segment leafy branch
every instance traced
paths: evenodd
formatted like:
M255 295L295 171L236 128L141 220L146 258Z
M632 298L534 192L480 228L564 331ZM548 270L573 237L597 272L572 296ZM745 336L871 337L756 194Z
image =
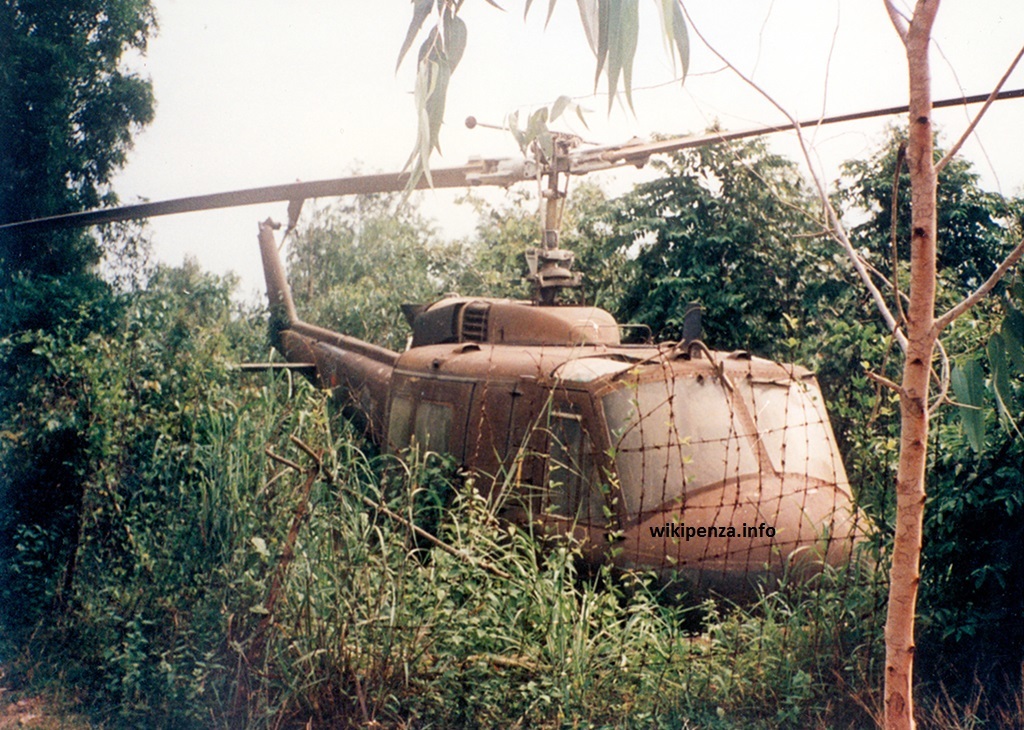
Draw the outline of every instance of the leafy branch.
M409 189L415 187L422 175L431 183L429 159L434 150L441 151L439 138L450 80L466 49L468 35L466 23L458 16L466 0L413 0L413 14L395 64L398 70L432 15L435 19L419 48L414 96L418 123L416 142L405 167L411 170ZM621 85L628 107L632 109L632 75L639 34L639 0L576 0L586 38L596 58L595 91L602 75L606 77L610 111ZM674 67L678 61L684 80L689 66L689 37L681 0L655 0L665 45ZM574 105L569 97L563 95L550 106L532 113L525 130L518 134L518 117L510 117L510 128L524 150L535 139L542 148L551 147L551 137L546 125ZM549 0L546 23L551 19L557 0ZM523 20L528 17L533 0L526 0ZM483 0L493 7L503 10L494 0Z

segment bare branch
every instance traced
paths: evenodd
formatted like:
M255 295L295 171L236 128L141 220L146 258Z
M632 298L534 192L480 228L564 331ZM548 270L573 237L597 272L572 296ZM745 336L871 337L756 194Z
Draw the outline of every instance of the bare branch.
M901 40L905 45L907 41L909 21L895 6L891 0L885 0L885 4L886 10L895 29Z
M865 259L861 258L862 263L869 272L883 284L891 290L895 286L888 276L887 276L871 263ZM899 294L901 303L909 305L910 299L909 295L900 289ZM905 327L906 321L905 319L899 322L901 327Z
M883 405L881 389L882 385L876 381L875 400L867 422L870 425L875 423L879 415ZM894 339L891 337L886 340L886 347L880 367L878 368L879 372L884 372L887 368L892 350Z
M963 134L940 161L935 166L936 175L943 169L959 150L972 133L983 116L991 105L997 98L1001 89L1010 75L1024 55L1024 45L1020 50L985 102Z
M295 445L316 461L318 469L322 469L323 467L322 452L319 453L313 450L309 445L293 434L291 434L289 438Z
M845 228L836 220L833 229L827 232L832 238L840 243L843 247L872 296L888 328L889 333L893 335L902 352L907 352L907 340L902 327L907 323L905 319L896 320L885 302L882 292L871 279L872 275L878 279L886 288L895 289L893 282L882 272L858 253L848 238ZM898 291L901 301L909 302L909 297L906 293ZM838 219L837 215L829 204L827 211Z
M871 380L891 389L901 396L903 395L903 389L896 383L881 375L868 371L864 374Z
M1024 240L1022 240L1004 260L987 280L974 292L936 320L933 325L933 332L936 336L946 327L971 308L987 295L1019 260L1024 256Z
M457 548L429 533L398 514L342 483L332 476L331 480L340 490L358 499L366 506L377 511L381 514L451 555L468 564L486 571L500 578L511 580L512 576L506 572L486 561L473 556L466 551Z
M300 472L304 471L302 466L293 461L290 460L273 452L269 446L265 450L265 455L273 460L293 469Z
M828 198L826 187L814 167L811 155L806 145L801 125L793 116L766 91L750 78L740 71L714 47L707 41L684 8L684 12L690 28L701 41L723 64L776 108L790 123L797 136L798 142L825 211L831 228L831 234L845 250L863 284L869 291L890 332L894 335L902 350L906 352L908 342L905 335L899 328L898 322L888 306L882 293L874 283L862 260L854 247L840 221L837 213Z

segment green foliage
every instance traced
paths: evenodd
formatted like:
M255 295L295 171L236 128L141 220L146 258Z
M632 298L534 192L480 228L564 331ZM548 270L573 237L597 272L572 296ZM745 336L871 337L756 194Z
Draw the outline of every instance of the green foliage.
M472 257L463 277L466 292L483 296L496 296L523 299L529 299L532 293L525 279L527 269L524 254L527 249L538 246L540 238L540 220L535 196L527 190L519 189L510 192L511 202L504 207L492 206L483 199L469 194L461 202L473 206L477 216L476 230L471 245Z
M1024 290L1018 281L1009 281L1000 297L990 299L974 311L974 319L958 322L947 343L954 361L954 391L960 407L943 412L934 425L936 434L926 517L925 563L922 577L921 662L927 678L945 683L952 697L962 700L976 692L975 679L986 689L987 701L998 704L1012 699L1024 654L1024 635L1017 619L1024 611L1024 574L1017 556L1024 539L1020 521L1024 510L1024 454L1024 371L1013 364L1010 320L1024 302Z
M409 206L393 196L361 196L350 202L345 202L317 212L312 221L290 241L288 254L289 276L299 315L305 320L398 350L403 350L409 329L401 312L401 304L431 302L455 288L463 253L458 245L439 243L432 226Z
M225 369L232 340L247 348L252 340L237 337L240 319L229 320L229 284L203 273L193 264L180 269L156 269L146 290L130 298L116 328L78 340L61 331L24 333L1 342L4 349L31 348L39 371L25 401L19 404L0 441L3 502L18 508L4 511L5 531L13 538L2 568L3 637L8 646L20 646L44 673L59 672L65 681L97 697L96 711L119 724L176 724L187 719L201 725L202 709L194 704L207 677L221 624L217 577L210 569L232 554L234 539L249 516L235 512L231 492L259 480L263 462L253 460L267 434L242 425L255 400ZM76 485L71 504L54 503L58 495L25 489L37 479L37 463L51 463L56 476ZM279 402L257 400L263 407L261 423L272 430ZM75 440L63 462L52 453L56 435ZM48 459L24 462L17 457L42 449ZM223 445L235 442L252 451L225 452Z
M982 367L977 358L969 358L952 369L951 382L961 413L962 422L970 444L975 453L979 453L983 450L985 437L983 402L984 377Z
M624 293L615 310L620 320L646 324L663 339L678 339L682 332L683 314L688 302L697 301L704 307L706 340L719 349L745 349L764 354L779 352L787 333L784 315L800 323L819 297L825 297L833 287L831 261L812 240L818 231L808 213L811 203L793 164L769 152L762 141L715 146L674 154L670 163L656 163L664 175L611 203L608 221L614 230L609 249L632 260Z
M506 205L492 205L483 199L469 195L461 201L473 206L479 220L473 238L464 244L463 268L452 272L458 279L459 291L468 294L526 299L533 297L532 289L526 280L527 268L524 253L540 244L541 227L536 196L528 190L511 191L511 199ZM599 216L606 202L604 193L595 185L584 183L571 190L561 214L560 244L576 253L577 264L574 268L586 272L583 292L562 291L561 301L570 302L581 297L600 306L614 299L614 289L620 281L619 257L607 255L607 227Z
M530 299L531 290L525 281L525 251L535 245L539 237L538 217L529 192L519 192L508 207L493 207L472 195L463 200L474 207L480 219L472 240L457 242L440 242L432 225L396 196L366 196L317 211L309 224L299 229L288 245L289 277L300 318L398 350L404 349L410 330L400 310L403 303L430 303L448 293ZM605 272L601 280L615 281L609 259L587 240L595 228L594 213L605 200L596 186L578 186L563 214L563 239L578 249L585 265L594 264L594 270Z
M0 55L4 60L0 75L0 170L0 220L5 222L83 210L115 201L108 182L124 163L132 142L132 134L153 119L153 98L149 82L123 70L120 59L128 51L144 51L148 37L155 29L155 17L150 0L105 1L91 0L57 3L4 1L0 6ZM94 239L84 232L66 231L43 234L0 233L0 270L7 275L22 271L52 276L80 273L98 261L100 252Z
M506 122L511 133L525 156L535 144L543 156L543 159L552 160L555 155L555 134L549 129L549 124L554 123L565 111L574 110L581 122L586 126L584 110L569 97L562 95L549 107L540 107L529 114L525 128L520 126L518 110L508 115Z
M998 194L985 192L979 187L978 176L963 158L954 158L940 171L937 192L937 264L940 270L948 269L949 281L958 280L961 294L980 285L1013 247L1006 233L1015 226L1020 215L1019 204ZM854 245L872 252L871 263L891 277L892 269L892 205L894 174L900 146L905 143L905 133L894 128L880 150L867 160L855 160L844 163L837 198L848 215L858 216L867 215L867 220L853 227L851 232ZM898 181L896 235L898 257L901 262L909 261L911 216L909 170L902 164ZM935 146L936 161L944 155L940 147Z
M419 51L415 89L415 101L419 119L417 142L407 164L413 168L410 189L422 173L430 181L430 174L427 162L434 149L440 150L439 132L443 120L449 81L465 50L467 39L467 29L465 23L457 14L460 3L442 1L437 3L438 21L428 33ZM398 59L399 65L430 10L433 0L417 0L414 4L414 17Z
M93 429L97 403L107 386L96 383L97 374L86 354L110 341L124 312L124 303L95 272L102 245L89 233L71 230L39 234L0 232L0 424L0 582L2 619L15 625L30 624L53 607L53 598L64 597L76 567L76 550L88 480L93 478L104 446ZM152 119L153 102L149 83L124 71L120 59L128 51L143 51L156 22L148 0L109 1L85 0L63 3L3 1L0 10L0 221L6 222L76 211L114 201L108 182L125 161L133 133ZM108 231L104 239L121 239Z
M449 82L466 48L468 33L467 26L459 15L465 0L413 0L412 18L399 52L396 68L400 65L432 14L436 17L419 49L415 90L415 100L418 122L417 140L407 165L413 167L409 188L413 188L422 174L430 181L429 158L434 149L440 150L439 132L443 119ZM595 90L603 72L608 81L609 111L617 97L620 79L628 104L632 108L632 67L637 47L639 24L639 0L577 0L582 26L596 59ZM678 0L655 0L668 54L674 66L678 58L684 79L689 65L689 38L682 6ZM513 134L524 149L535 139L550 157L551 136L546 124L574 105L567 97L560 97L551 106L536 110L531 116L526 131L519 131L517 118L509 120ZM558 0L549 0L547 19L551 17ZM533 0L527 0L524 9L524 19L528 16ZM494 0L485 0L494 7L501 8Z

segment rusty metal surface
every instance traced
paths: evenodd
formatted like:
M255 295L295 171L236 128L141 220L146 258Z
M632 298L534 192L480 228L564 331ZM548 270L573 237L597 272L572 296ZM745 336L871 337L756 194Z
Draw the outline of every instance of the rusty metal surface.
M411 348L401 354L301 321L295 312L269 221L260 228L275 343L289 361L315 363L315 383L332 391L381 447L396 454L409 447L452 454L489 498L503 501L505 519L533 524L550 535L574 535L591 564L610 563L622 570L644 570L699 591L714 591L737 598L751 595L755 580L776 581L786 569L809 572L848 560L859 531L848 483L817 384L806 368L768 361L743 352L713 352L699 342L623 345L612 315L595 307L551 306L505 299L449 297L428 306L407 308L414 335Z

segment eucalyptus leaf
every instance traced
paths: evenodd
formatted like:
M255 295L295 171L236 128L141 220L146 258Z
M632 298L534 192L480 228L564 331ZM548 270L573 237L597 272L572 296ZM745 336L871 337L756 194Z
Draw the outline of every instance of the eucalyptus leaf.
M633 109L632 94L632 78L633 64L637 48L639 29L639 13L638 0L625 0L621 6L620 25L620 49L623 86L628 104L631 110Z
M519 116L518 111L509 115L508 120L508 125L511 133L522 151L525 152L528 143L526 135L519 125Z
M951 383L959 405L958 410L968 441L975 452L980 453L984 447L984 437L985 433L983 403L984 399L984 372L977 360L973 358L954 368L951 375Z
M549 0L548 9L545 22L545 29L547 28L553 13L555 7L557 3L557 0ZM523 15L525 21L527 17L531 6L534 0L526 0ZM582 12L582 6L581 8L581 14Z
M1011 308L1004 320L1000 330L1004 340L1008 358L1019 371L1024 371L1024 315L1019 309Z
M462 57L467 43L467 28L465 22L457 16L451 16L445 19L445 53L447 58L450 71L455 69Z
M674 16L674 6L677 0L655 0L658 9L663 39L665 43L665 50L672 60L673 67L675 63L675 51L673 46L674 40L673 24Z
M554 122L563 112L573 104L571 97L564 95L558 97L552 106L549 119L550 122Z
M426 101L426 108L429 121L429 136L431 148L440 151L439 132L443 120L446 101L447 90L451 74L451 68L447 60L442 58L430 63L430 79L429 92Z
M419 32L425 19L430 13L431 8L433 4L432 0L414 0L413 17L409 27L404 41L401 47L396 65L396 71L400 67L401 63Z
M608 83L608 106L609 112L616 98L620 77L628 105L632 110L632 69L638 41L639 17L638 0L607 0L608 11L607 18L602 14L601 20L607 24L607 67L605 71Z
M538 133L537 137L537 141L543 153L550 161L554 156L554 148L553 135L545 128Z
M539 138L540 135L547 130L546 124L548 117L548 111L545 106L532 113L527 124L526 135L527 142L531 142Z
M622 5L629 0L607 0L603 3L607 8L607 17L602 16L602 20L607 29L604 34L606 47L607 65L605 72L608 86L608 111L610 112L617 93L619 78L621 74L622 62L620 39L622 32L622 28L619 22L622 14Z
M584 31L591 49L595 56L599 55L598 49L599 43L599 9L597 0L577 0L577 3Z
M680 60L682 75L684 81L688 71L690 56L690 46L688 32L684 17L681 2L673 2L672 31L673 37Z
M420 176L424 174L429 184L433 185L428 164L431 147L431 122L427 105L430 87L430 67L428 63L420 62L418 68L414 95L418 119L416 145L405 167L413 166L407 189L411 190L417 183Z
M429 32L424 42L422 43L418 52L418 63L422 64L425 60L436 57L437 51L438 27L434 26Z
M418 120L417 141L406 167L413 167L408 189L416 185L420 176L426 174L429 183L429 157L433 150L440 150L439 135L445 109L447 92L451 76L463 57L467 43L467 25L458 15L462 4L444 0L413 0L413 15L398 57L399 66L433 10L437 10L437 21L419 48L415 97ZM621 81L628 107L633 110L632 77L639 36L639 0L576 0L581 20L589 44L596 57L594 84L596 91L603 73L607 78L608 107L610 111L619 90ZM679 55L685 77L689 60L689 43L683 11L679 0L656 0L667 48L673 60ZM543 123L514 135L522 148L539 139L541 133L550 133L546 125L572 108L586 128L583 110L567 97L560 97ZM551 20L557 0L548 0L545 28ZM524 2L524 19L528 16L534 0ZM552 147L551 139L540 142L543 147ZM501 8L494 0L486 1L493 6Z
M609 52L609 22L611 15L611 6L612 0L597 0L597 48L596 52L597 62L594 83L596 89L608 58Z
M1006 418L1012 418L1011 413L1007 405L1010 395L1010 389L1006 356L1005 341L999 333L995 333L990 337L987 347L987 351L990 367L992 388L1000 414Z
M576 104L572 106L574 106L577 116L586 129L589 129L589 126L586 121L583 108Z
M549 5L547 15L545 21L545 30L549 24L558 0L549 0Z

